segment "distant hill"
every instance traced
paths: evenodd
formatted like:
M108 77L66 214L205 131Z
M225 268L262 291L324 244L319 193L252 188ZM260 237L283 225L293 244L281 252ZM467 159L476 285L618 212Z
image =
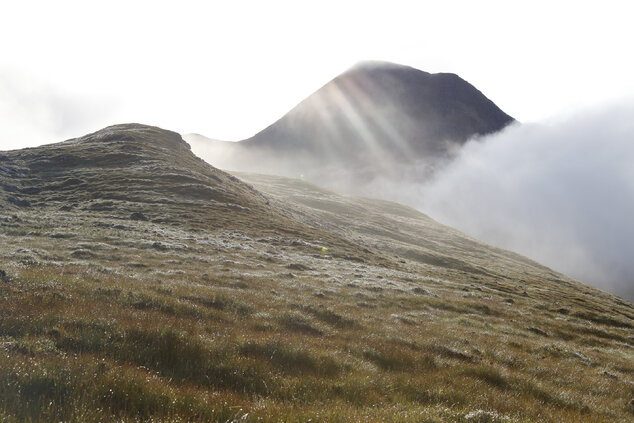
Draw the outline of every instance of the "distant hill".
M159 202L189 204L193 206L202 200L207 206L236 208L243 207L256 207L264 203L263 197L229 175L214 168L191 153L190 147L177 133L150 126L135 124L125 124L112 126L82 137L40 147L4 152L0 156L0 190L4 191L3 206L18 210L59 208L63 210L115 210L119 213L138 211L144 211ZM149 216L166 218L165 210L155 215L149 210Z
M406 66L382 62L362 62L326 84L277 121L251 138L235 143L208 140L201 136L191 135L185 137L192 143L194 150L216 166L233 170L245 170L295 176L302 175L319 182L325 177L344 175L360 181L371 179L401 164L420 164L430 170L448 158L470 138L499 131L514 121L476 88L456 75L447 73L432 74Z

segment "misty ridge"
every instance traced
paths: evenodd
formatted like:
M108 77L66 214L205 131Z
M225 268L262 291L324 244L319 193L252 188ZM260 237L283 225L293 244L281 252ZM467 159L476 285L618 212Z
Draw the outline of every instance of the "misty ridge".
M482 135L498 131L514 121L475 87L455 74L445 73L432 74L407 66L384 62L360 62L327 83L275 122L250 138L239 142L226 142L208 139L199 135L186 136L196 150L220 167L233 170L267 173L306 179L318 183L324 183L340 192L357 192L359 187L369 183L378 176L390 175L405 165L425 161L425 166L417 165L415 173L425 179L454 156L466 141L475 135Z
M331 81L323 95L308 100L304 107L291 112L283 127L273 125L257 135L271 141L248 149L235 149L240 143L213 141L192 134L186 137L197 154L219 168L296 177L339 192L392 200L415 207L442 222L495 245L517 251L562 272L633 300L634 296L634 266L629 258L634 248L634 226L631 222L634 193L632 129L633 99L558 120L537 124L513 124L495 135L485 135L503 127L512 119L469 84L461 85L459 77L449 74L432 74L388 63L372 62L354 68ZM0 77L0 112L19 117L3 124L2 150L13 147L12 142L27 133L33 140L49 140L92 126L89 117L107 109L106 105L83 101L81 106L41 83L5 71ZM421 84L417 90L410 90L411 84L436 78L443 91ZM463 100L447 105L447 92ZM437 103L423 103L418 99L429 94ZM415 141L420 138L434 139L420 146ZM319 118L313 126L304 126L318 114ZM431 130L419 131L434 122ZM449 124L445 127L438 123L445 119Z
M345 164L335 157L331 160L303 151L283 150L272 153L263 149L252 155L245 153L236 157L234 150L236 143L213 141L193 135L187 137L194 151L210 163L226 169L275 174L301 178L342 193L386 199L413 206L443 223L497 246L518 252L576 278L632 300L634 296L634 263L630 260L634 247L634 167L633 121L634 101L628 100L599 109L589 110L548 122L525 124L515 123L492 135L474 135L464 146L446 141L442 147L443 155L392 155L370 148L358 151ZM391 121L393 127L411 127L411 117L404 117L403 122ZM372 141L369 146L376 146L375 137L366 133Z

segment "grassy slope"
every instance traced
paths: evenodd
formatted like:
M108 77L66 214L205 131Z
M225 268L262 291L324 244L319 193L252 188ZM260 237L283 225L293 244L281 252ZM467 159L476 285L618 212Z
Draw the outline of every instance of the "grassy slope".
M512 253L483 245L410 209L385 202L337 196L298 181L242 174L266 196L193 158L173 136L149 127L111 128L108 138L101 132L78 142L4 154L0 166L21 171L16 175L0 172L4 194L0 220L0 293L0 421L100 421L114 419L168 421L443 421L474 422L501 421L610 422L632 420L634 411L629 402L634 395L634 310L631 304L571 280ZM137 157L130 163L117 158L104 165L103 154L137 147ZM56 191L49 189L73 178L84 181ZM197 191L189 191L184 175L200 181ZM70 164L51 161L61 155L80 157ZM9 195L32 204L21 208L7 201ZM130 220L133 211L145 214L148 221Z

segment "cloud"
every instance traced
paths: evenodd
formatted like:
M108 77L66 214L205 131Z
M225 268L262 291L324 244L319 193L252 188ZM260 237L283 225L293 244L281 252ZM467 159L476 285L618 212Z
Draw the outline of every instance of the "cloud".
M442 222L462 230L484 241L519 252L568 275L634 300L634 143L634 101L627 101L596 111L589 111L557 121L540 124L515 125L496 135L468 143L458 159L438 174L432 182L424 185L398 184L393 198L412 204Z
M55 142L94 131L96 122L102 122L113 110L113 102L103 99L96 99L59 91L41 81L17 72L0 69L0 136L0 150L7 150L21 148Z

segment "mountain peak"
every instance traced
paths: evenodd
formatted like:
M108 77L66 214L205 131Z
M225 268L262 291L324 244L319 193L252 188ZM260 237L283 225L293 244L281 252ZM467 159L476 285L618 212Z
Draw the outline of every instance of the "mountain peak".
M369 61L359 63L332 80L302 102L282 118L250 139L249 143L265 146L283 144L287 148L320 151L331 148L333 143L338 144L334 156L341 157L341 148L356 154L367 148L369 136L374 145L392 152L402 152L401 157L411 157L412 151L416 156L445 155L450 144L463 145L470 137L496 132L515 120L505 113L471 84L451 72L431 74L411 67L387 62Z
M384 171L394 171L410 165L415 166L422 179L428 177L434 169L447 162L469 139L501 130L514 120L471 84L452 73L430 73L407 66L388 62L364 60L333 79L300 103L284 116L249 139L235 143L216 143L209 151L213 156L209 156L215 165L228 169L266 173L282 173L289 176L304 175L307 179L329 185L328 180L336 173L336 188L346 190L339 181L356 179L362 183L384 175Z

